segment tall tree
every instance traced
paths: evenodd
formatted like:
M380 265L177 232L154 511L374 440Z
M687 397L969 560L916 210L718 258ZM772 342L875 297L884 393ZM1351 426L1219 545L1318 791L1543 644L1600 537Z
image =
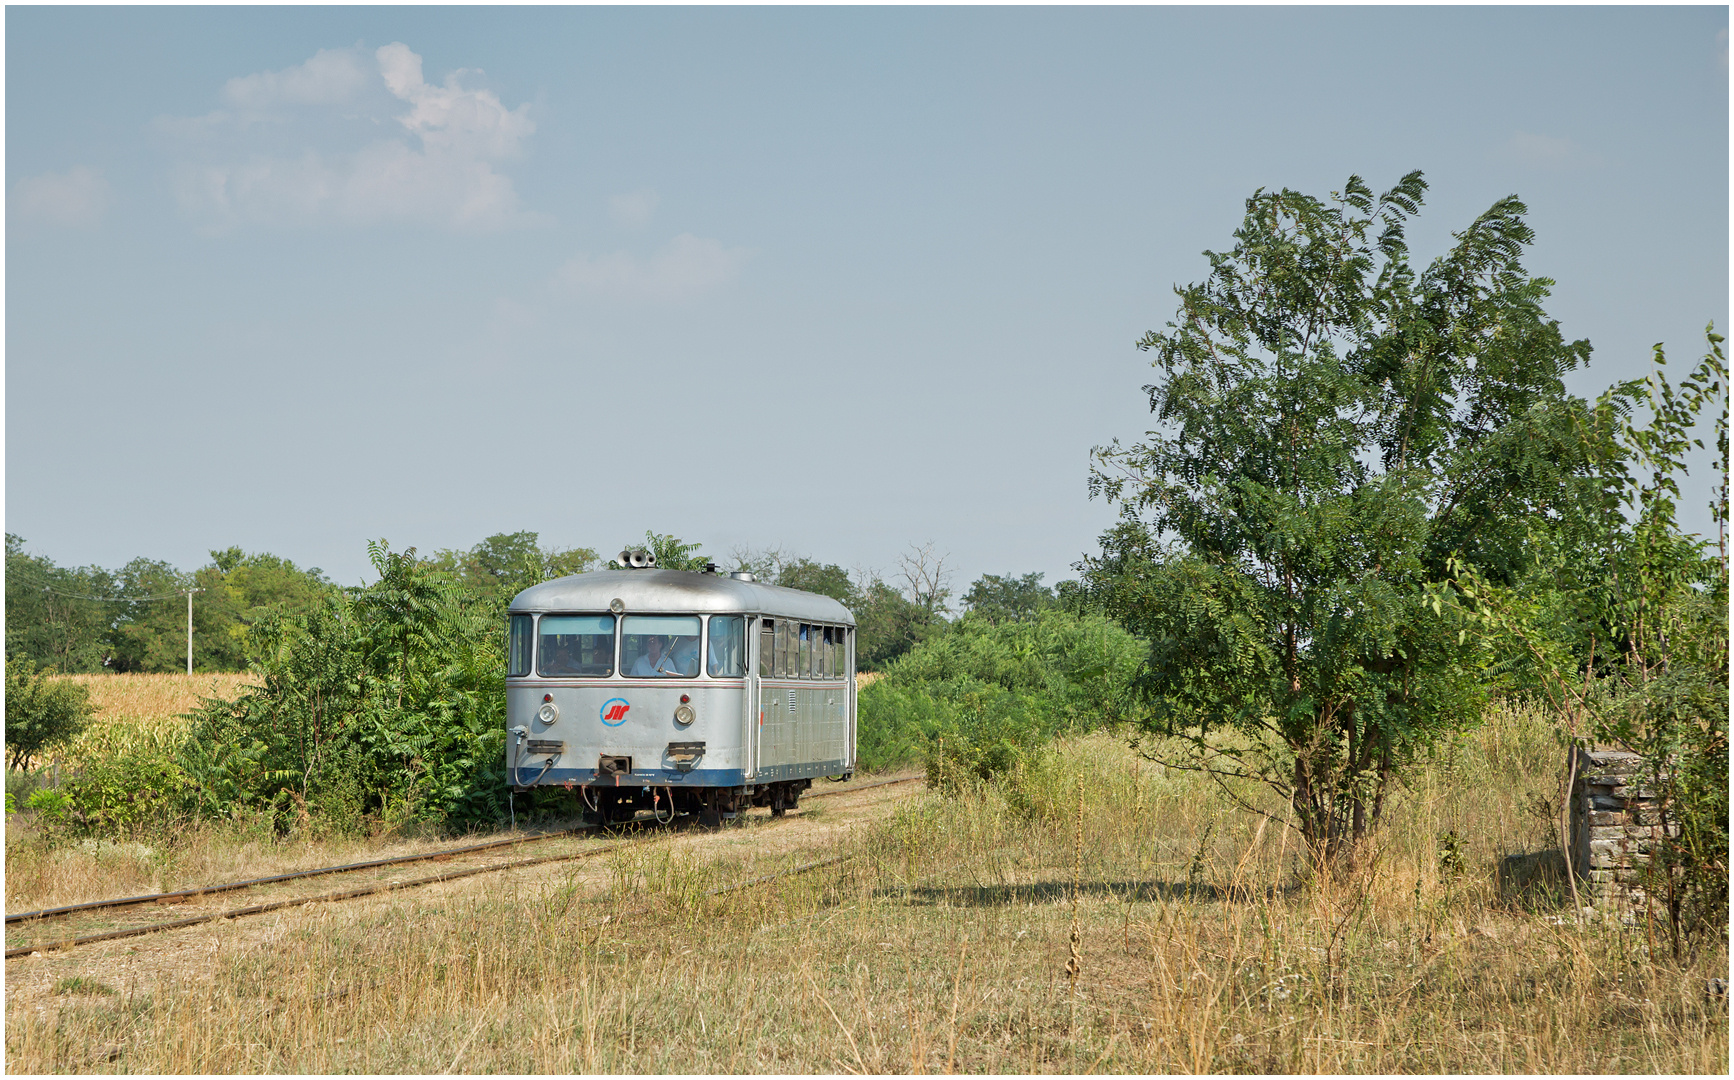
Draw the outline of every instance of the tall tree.
M490 610L501 609L521 590L546 580L586 572L599 562L598 552L589 548L543 548L535 531L523 530L509 534L493 534L467 550L446 549L437 552L429 561L432 567L450 573Z
M7 659L23 658L64 673L101 671L112 651L110 636L123 606L113 601L118 591L114 574L99 567L61 568L48 558L25 553L23 537L6 533L5 617Z
M1090 489L1121 504L1122 521L1102 537L1103 551L1081 565L1089 597L1152 645L1139 685L1151 709L1150 728L1190 738L1195 766L1263 781L1290 801L1295 824L1322 859L1345 853L1380 815L1393 779L1418 752L1477 719L1482 700L1473 657L1451 616L1426 602L1425 586L1445 579L1454 556L1504 580L1521 566L1530 534L1584 496L1585 449L1572 433L1588 407L1565 393L1561 375L1588 360L1588 342L1567 343L1541 307L1551 282L1527 274L1519 258L1533 237L1518 198L1503 198L1458 234L1450 248L1418 273L1410 261L1404 226L1419 210L1426 185L1417 171L1378 196L1356 176L1327 200L1286 190L1253 194L1229 252L1211 253L1206 281L1178 289L1176 319L1141 339L1160 375L1145 391L1160 427L1135 446L1097 448Z
M969 612L992 623L1026 621L1040 611L1053 607L1057 603L1053 590L1041 583L1042 573L1031 573L1020 576L985 574L971 585L961 600Z

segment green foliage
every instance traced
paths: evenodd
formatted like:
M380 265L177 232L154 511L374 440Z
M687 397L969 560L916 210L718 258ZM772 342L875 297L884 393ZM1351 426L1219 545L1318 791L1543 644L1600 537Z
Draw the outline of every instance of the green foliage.
M8 533L7 572L7 655L28 658L69 673L109 670L128 672L173 672L186 670L186 590L198 588L193 609L195 669L203 671L235 671L244 665L248 626L269 611L303 612L334 585L317 569L301 570L291 561L267 554L246 555L237 547L211 553L214 562L188 575L163 561L140 558L113 572L94 567L65 571L46 559L24 554L22 539Z
M224 817L267 812L283 830L310 819L338 829L360 828L367 820L389 827L413 821L492 820L503 810L504 664L497 622L490 611L443 571L379 543L368 544L379 580L372 585L328 596L323 607L302 616L273 615L254 629L257 651L251 667L262 686L233 702L207 702L183 750L181 765L197 785L194 799L199 813Z
M185 812L192 800L192 782L176 762L151 753L137 752L114 757L97 757L84 762L63 784L64 804L61 818L67 823L85 831L108 834L168 826Z
M110 638L112 649L109 666L124 672L170 672L186 670L187 590L195 587L191 576L162 561L136 558L117 571L116 596L139 598L118 607L116 624ZM194 607L195 665L202 670L237 667L229 631L234 617L196 595Z
M712 560L701 553L701 543L686 543L671 535L665 535L647 531L645 541L648 549L655 558L657 568L696 572L702 572Z
M1411 266L1404 230L1426 191L1418 171L1378 197L1356 176L1328 201L1290 191L1254 193L1231 251L1211 254L1207 281L1177 289L1181 309L1166 329L1143 337L1161 377L1146 389L1159 426L1141 445L1097 449L1091 490L1121 504L1122 521L1102 537L1103 553L1084 562L1083 598L1152 643L1138 688L1152 707L1151 731L1189 738L1195 765L1265 783L1288 799L1308 843L1327 857L1348 850L1380 815L1390 785L1421 751L1478 719L1483 701L1475 654L1451 616L1426 604L1425 587L1444 579L1453 554L1504 580L1527 562L1533 531L1582 497L1586 455L1574 432L1587 409L1565 393L1560 376L1588 359L1587 342L1566 343L1541 306L1551 282L1527 275L1518 257L1533 238L1517 198L1498 201L1422 272Z
M1666 835L1651 846L1647 887L1666 912L1672 947L1679 957L1726 932L1728 889L1728 581L1725 534L1711 557L1707 542L1683 534L1677 525L1678 476L1685 472L1685 453L1703 442L1691 435L1703 411L1720 403L1716 426L1721 478L1710 507L1720 528L1727 522L1727 368L1720 335L1709 329L1707 354L1677 387L1664 376L1665 352L1657 345L1653 375L1617 385L1603 395L1578 435L1592 462L1596 497L1562 524L1560 543L1536 546L1530 571L1516 584L1501 583L1470 563L1453 564L1454 578L1432 590L1435 607L1461 610L1491 651L1519 657L1506 674L1515 686L1544 696L1566 721L1565 737L1575 745L1620 745L1644 757L1660 795ZM1644 407L1650 416L1640 427L1633 416Z
M59 823L67 818L71 811L72 805L72 798L63 791L52 788L39 788L31 793L25 800L26 807L42 815L51 822Z
M973 583L962 599L967 611L992 622L1017 621L1030 618L1040 611L1055 605L1056 599L1053 590L1041 584L1042 573L1031 573L1018 577L1011 575L985 575Z
M495 534L466 550L441 550L429 561L433 568L450 573L473 594L479 603L502 614L512 598L523 589L547 580L585 572L595 567L599 561L598 552L589 548L554 549L540 547L537 532L525 530L509 534Z
M77 734L90 721L89 689L65 679L49 677L46 673L37 671L32 661L20 658L8 661L5 671L5 735L9 768L18 769L29 759L66 742Z
M731 557L737 569L753 573L761 582L830 596L846 606L856 618L856 664L859 671L876 671L945 627L945 621L913 589L901 590L884 581L878 574L868 572L853 576L844 568L773 549L760 552L737 550Z
M89 598L111 596L115 588L114 575L98 567L60 568L47 558L26 554L22 537L6 533L6 659L20 658L67 673L100 671L110 650L107 640L118 612L113 605Z
M1086 730L1128 719L1126 687L1145 653L1143 644L1102 616L1047 610L1024 622L998 624L968 615L949 631L933 635L887 665L882 677L863 688L858 698L859 724L858 750L863 769L883 769L928 756L937 777L941 737L948 769L985 778L1010 767L1030 750L1049 741L1057 732Z
M852 609L859 601L859 594L848 571L836 564L821 564L803 556L783 564L773 577L765 579L779 586L800 590L830 597Z
M922 642L944 630L945 624L931 614L921 605L879 578L873 577L859 590L857 602L849 607L857 619L856 660L858 669L864 671L881 670Z

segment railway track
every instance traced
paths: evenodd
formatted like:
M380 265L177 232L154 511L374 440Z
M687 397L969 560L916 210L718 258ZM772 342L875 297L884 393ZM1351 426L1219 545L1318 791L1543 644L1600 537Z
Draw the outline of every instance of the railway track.
M314 903L340 901L543 864L592 858L627 847L628 841L583 846L580 850L461 868L407 880L387 880L324 893L275 899L242 907L107 929L85 926L86 931L6 948L6 959L38 953L261 914ZM600 826L587 825L548 833L468 845L418 854L338 865L169 892L67 905L5 916L8 930L96 916L100 926L101 912L147 905L164 906L192 903L210 895L277 886L314 877L385 870L412 863L447 861L510 847L572 838L600 830ZM807 794L802 801L847 795L879 787L922 780L918 774ZM832 858L718 890L726 892L831 865L841 860Z

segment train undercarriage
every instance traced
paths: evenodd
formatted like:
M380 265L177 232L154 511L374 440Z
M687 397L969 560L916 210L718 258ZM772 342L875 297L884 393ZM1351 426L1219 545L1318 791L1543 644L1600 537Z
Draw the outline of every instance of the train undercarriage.
M652 786L574 785L568 789L574 791L586 815L601 824L623 823L632 820L642 812L649 812L656 820L669 821L680 815L697 815L701 824L714 826L735 818L751 807L769 808L773 817L783 817L789 809L797 809L801 793L812 787L811 778L727 788L686 788L674 786Z

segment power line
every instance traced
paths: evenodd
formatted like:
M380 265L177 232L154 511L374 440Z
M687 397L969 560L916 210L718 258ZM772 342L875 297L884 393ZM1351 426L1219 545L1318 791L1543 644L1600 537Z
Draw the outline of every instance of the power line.
M154 600L176 598L185 594L187 590L181 590L168 594L131 597L124 596L118 597L94 597L68 593L55 589L50 586L43 586L43 591L64 597L99 602L114 602L133 603Z
M65 598L79 599L96 602L114 602L133 603L154 600L175 598L185 594L187 590L180 589L168 594L141 596L99 597L68 593L43 583L42 590Z

